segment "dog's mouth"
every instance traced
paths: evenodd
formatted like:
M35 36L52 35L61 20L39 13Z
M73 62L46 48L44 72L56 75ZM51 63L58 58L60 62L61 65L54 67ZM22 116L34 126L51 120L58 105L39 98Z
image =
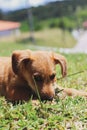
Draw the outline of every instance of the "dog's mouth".
M33 99L40 99L42 101L46 100L51 101L52 101L55 95L53 96L44 95L42 96L41 94L41 97L39 93L39 95L34 92L32 93L33 95Z
M45 96L40 98L42 99L40 100L44 101L45 100L52 101L54 97L53 96L51 97Z

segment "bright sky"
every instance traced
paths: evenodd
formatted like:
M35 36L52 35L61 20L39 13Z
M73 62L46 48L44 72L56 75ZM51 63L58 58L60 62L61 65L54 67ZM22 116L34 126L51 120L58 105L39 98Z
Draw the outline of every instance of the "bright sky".
M41 5L47 2L53 1L57 1L58 0L0 0L0 9L5 10L12 10L21 8L25 8L27 6L27 2L29 1L30 6L36 6Z

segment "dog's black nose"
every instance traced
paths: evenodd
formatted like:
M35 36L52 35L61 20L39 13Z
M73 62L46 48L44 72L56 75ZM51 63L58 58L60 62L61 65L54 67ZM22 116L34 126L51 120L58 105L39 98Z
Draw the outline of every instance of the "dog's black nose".
M51 97L47 96L45 96L41 98L43 100L47 100L52 101L54 97L55 96L49 96Z
M53 96L52 96L47 99L50 101L54 100L53 99Z

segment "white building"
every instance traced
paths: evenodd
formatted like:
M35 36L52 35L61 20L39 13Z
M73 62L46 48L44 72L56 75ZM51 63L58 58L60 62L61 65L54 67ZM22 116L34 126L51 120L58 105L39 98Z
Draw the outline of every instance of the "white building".
M20 33L20 23L18 22L4 21L0 20L0 37L13 35L18 36Z

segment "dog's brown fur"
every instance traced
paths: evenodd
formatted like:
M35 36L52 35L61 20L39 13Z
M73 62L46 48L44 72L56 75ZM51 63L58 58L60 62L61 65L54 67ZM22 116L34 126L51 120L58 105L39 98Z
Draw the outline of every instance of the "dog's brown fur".
M63 56L52 52L40 51L22 50L17 50L19 51L14 51L12 55L12 58L8 57L0 57L0 95L7 97L5 98L12 101L25 100L29 100L30 96L31 98L32 93L35 93L36 95L37 91L38 91L42 99L52 100L55 94L55 91L53 87L56 80L55 73L56 75L55 69L55 65L58 64L61 66L61 70L63 78L67 73L67 69L66 60ZM63 91L69 95L76 95L87 96L87 93L76 91L78 90L68 89L63 89L65 90Z

